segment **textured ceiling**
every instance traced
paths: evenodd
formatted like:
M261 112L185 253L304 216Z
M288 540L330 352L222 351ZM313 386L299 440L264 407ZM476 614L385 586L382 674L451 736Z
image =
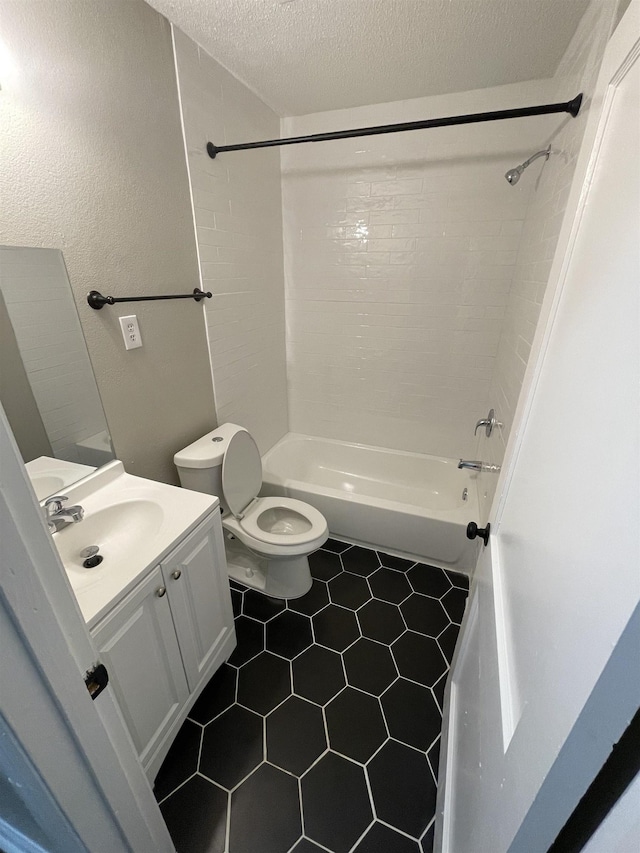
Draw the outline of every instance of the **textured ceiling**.
M590 0L149 0L150 4L172 21L281 115L293 115L468 90L552 76Z

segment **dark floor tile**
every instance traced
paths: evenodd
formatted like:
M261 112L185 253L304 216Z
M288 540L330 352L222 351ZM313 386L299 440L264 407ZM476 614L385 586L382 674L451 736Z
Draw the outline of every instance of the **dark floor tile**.
M341 555L342 563L346 571L366 577L378 569L380 565L377 555L375 551L357 546L356 545Z
M323 850L311 841L303 837L296 845L290 853L323 853Z
M198 699L191 709L188 717L204 725L208 723L215 717L231 706L235 700L237 676L237 669L224 663L216 672L204 688Z
M348 684L367 692L379 696L398 677L389 648L385 646L367 639L360 639L343 654Z
M268 716L266 722L267 760L281 768L300 777L327 748L323 716L320 708L296 696L292 696Z
M420 849L417 842L411 840L383 824L376 822L355 849L354 853L420 853Z
M447 663L437 643L434 639L412 632L405 632L392 646L393 653L400 675L430 687L435 684L446 671Z
M281 853L289 849L302 834L298 786L294 778L267 764L262 764L231 796L231 811L229 847L230 853Z
M389 645L406 630L405 625L397 605L373 599L359 609L357 616L363 636Z
M371 593L369 587L365 578L354 575L347 572L344 572L328 583L331 599L335 604L355 610L371 598Z
M274 653L290 659L294 657L312 644L313 640L309 618L300 614L289 611L285 611L266 624L266 648Z
M324 705L338 693L345 685L345 680L342 662L340 655L314 644L292 662L293 680L293 688L295 693L320 705Z
M284 610L286 606L285 600L273 598L255 590L248 590L244 596L244 600L243 611L244 615L260 621L265 622Z
M333 753L327 753L302 779L302 802L306 835L336 853L347 853L371 822L372 812L363 769Z
M312 586L308 593L294 600L289 601L289 609L299 613L311 616L319 611L329 603L329 597L326 583L317 580L313 580Z
M469 588L469 577L464 574L449 570L444 570L447 576L455 587L465 590L468 592Z
M242 584L241 584L233 579L229 579L230 588L238 591L244 593L248 588Z
M452 660L455 647L460 630L458 625L454 624L449 624L445 630L438 636L438 642L447 660L450 664Z
M223 853L225 846L226 820L228 795L217 786L200 776L195 776L163 802L160 808L170 834L176 848L181 853Z
M399 679L383 694L381 701L390 736L395 739L425 752L441 732L441 712L430 690L405 679Z
M186 719L173 742L161 766L154 783L154 795L158 801L163 799L196 772L198 763L202 733L202 727Z
M442 597L442 602L452 622L459 625L462 621L463 617L468 593L464 590L457 588L452 588Z
M378 699L348 687L331 701L325 710L330 748L361 763L365 763L388 737Z
M242 611L243 595L235 589L233 587L231 590L231 596L234 618L240 615Z
M398 604L404 600L412 591L412 590L404 574L387 568L382 568L370 577L369 581L374 597L392 603Z
M371 761L367 768L377 815L380 820L384 821L416 838L420 837L434 816L436 799L436 788L426 756L395 741L388 741Z
M408 577L413 588L417 592L431 596L435 598L441 598L451 587L451 583L443 569L419 563L408 572Z
M333 605L329 606L313 617L313 623L316 642L322 645L341 652L354 642L360 635L355 613Z
M291 685L290 666L288 662L267 652L263 652L239 670L238 679L238 703L263 715L269 713L287 697L291 694Z
M341 561L337 553L331 553L327 551L320 550L313 553L309 556L309 562L312 577L318 580L327 581L333 578L343 571Z
M382 565L383 566L398 571L407 572L415 563L415 561L387 554L382 552L378 552L378 556Z
M439 679L433 687L433 692L436 699L442 711L444 710L444 696L447 682L448 672Z
M330 551L336 553L341 553L347 550L353 546L349 543L338 540L331 538L329 538L322 547L323 550Z
M422 853L433 853L434 839L435 821L430 827L423 837L421 841L421 847Z
M254 713L235 705L206 727L204 731L199 769L204 775L228 789L233 788L263 760L263 719Z
M441 744L441 740L440 736L429 750L427 755L436 783L438 778L439 764Z
M254 657L264 649L264 626L260 623L242 616L235 619L235 626L237 638L237 644L236 648L229 659L229 663L235 666L240 666L249 660Z
M409 629L435 638L450 624L448 615L439 600L415 593L414 593L400 605L400 610Z

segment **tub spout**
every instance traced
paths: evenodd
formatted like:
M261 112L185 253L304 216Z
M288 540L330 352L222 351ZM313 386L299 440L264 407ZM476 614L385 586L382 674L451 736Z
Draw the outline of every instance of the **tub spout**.
M460 459L458 465L458 469L467 469L479 472L491 472L496 473L500 471L500 465L487 464L477 460L466 460Z
M460 459L458 465L458 469L467 469L475 471L482 471L483 465L482 461L476 461L466 460Z

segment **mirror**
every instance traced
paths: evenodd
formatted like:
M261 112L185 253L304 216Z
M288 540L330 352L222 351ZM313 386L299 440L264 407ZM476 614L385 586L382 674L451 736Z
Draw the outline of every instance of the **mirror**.
M101 401L93 373L62 253L51 249L0 246L0 397L39 500L57 492L114 458L114 454Z

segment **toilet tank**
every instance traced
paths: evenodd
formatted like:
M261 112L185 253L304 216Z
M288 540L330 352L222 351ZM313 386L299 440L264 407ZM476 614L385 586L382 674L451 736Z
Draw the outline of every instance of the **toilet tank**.
M202 437L174 455L174 463L178 471L181 487L217 496L225 515L229 509L224 497L222 487L222 467L225 453L232 436L239 431L244 431L244 428L234 424L226 423Z

